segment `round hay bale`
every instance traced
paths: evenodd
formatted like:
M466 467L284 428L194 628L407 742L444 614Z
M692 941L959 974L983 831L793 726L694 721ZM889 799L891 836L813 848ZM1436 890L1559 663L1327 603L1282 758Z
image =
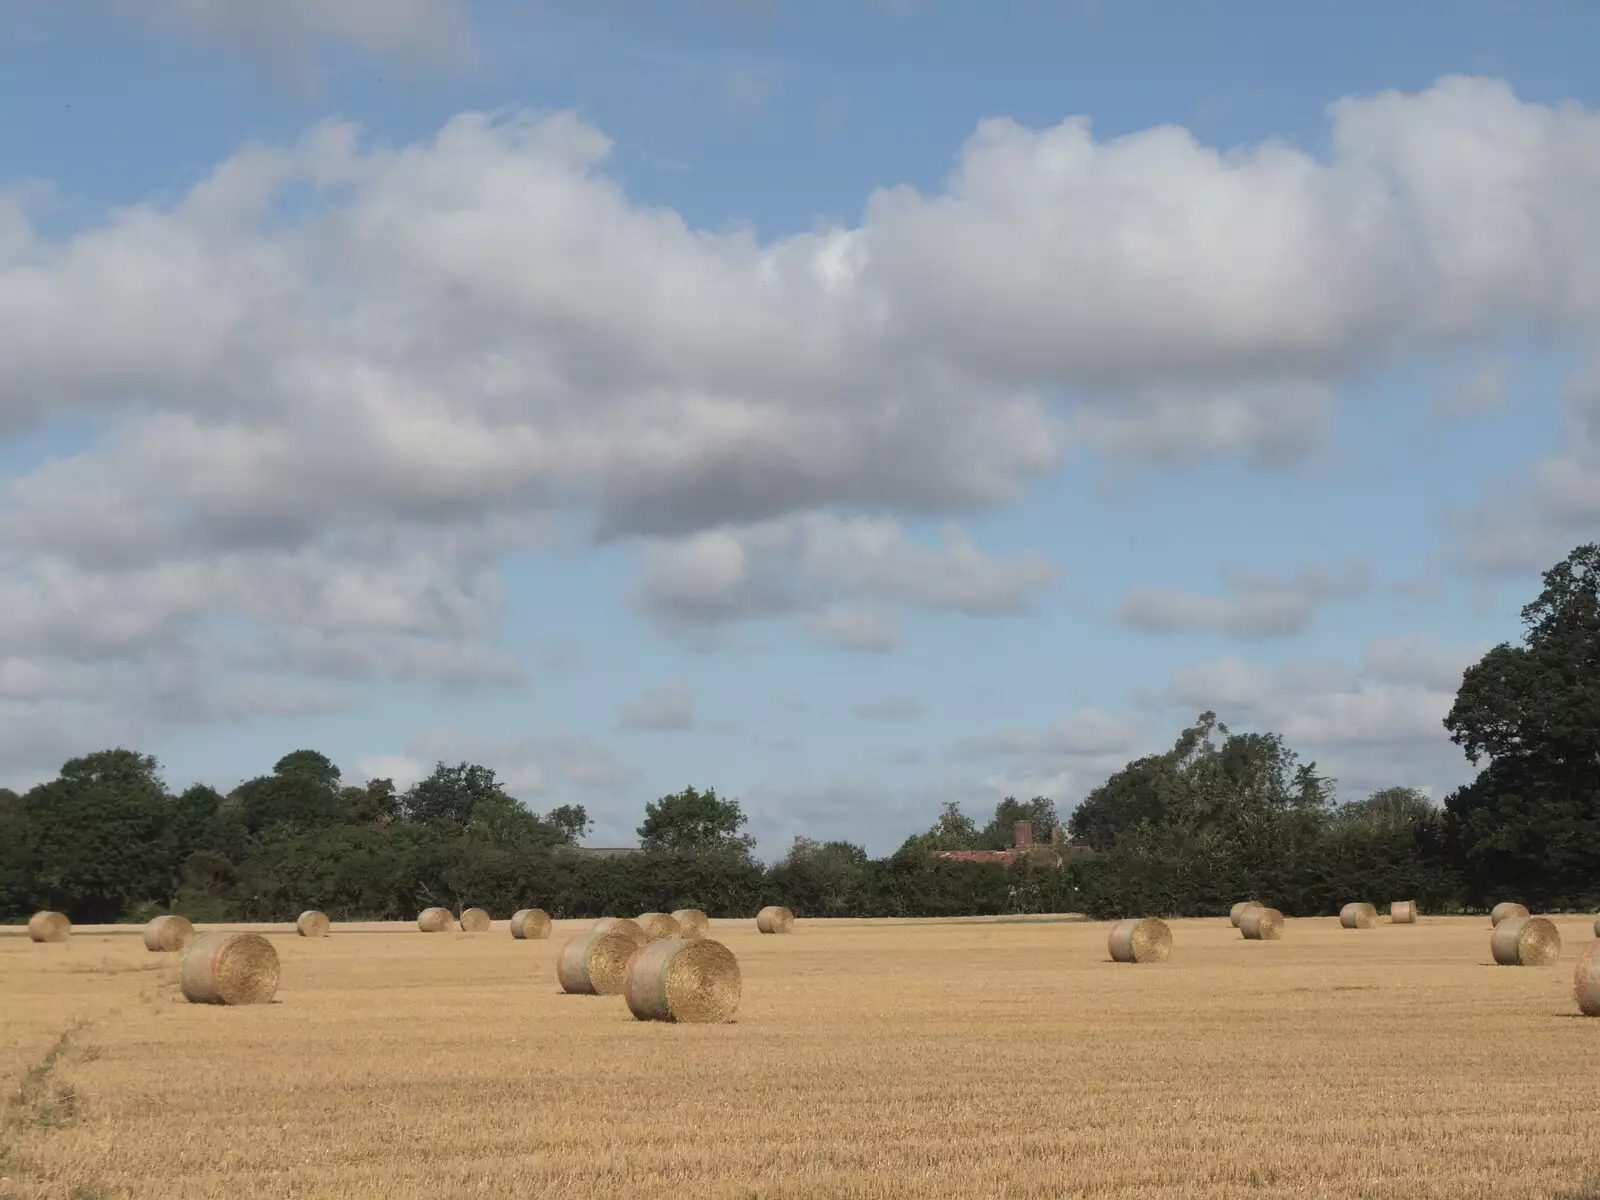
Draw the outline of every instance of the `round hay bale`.
M627 918L600 918L591 925L589 933L621 932L633 940L636 948L644 946L649 940L643 929L634 920Z
M146 948L153 952L173 952L181 950L197 936L193 925L184 917L177 915L165 915L156 917L146 925L143 936Z
M1491 912L1492 925L1497 927L1503 921L1510 918L1524 918L1530 915L1528 909L1523 905L1511 902L1502 902L1494 906Z
M565 992L573 994L614 995L622 991L629 961L640 946L630 934L620 928L580 934L568 940L558 957L556 967L558 981Z
M491 919L486 910L476 907L464 909L460 917L460 927L463 932L472 933L480 933L489 931L491 924Z
M455 924L454 915L449 909L435 906L424 909L418 916L418 927L423 933L436 932L444 932L450 930Z
M1250 907L1263 907L1258 901L1250 900L1236 903L1230 909L1230 919L1232 926L1236 928L1240 927L1243 914Z
M1109 936L1109 952L1113 961L1125 963L1142 963L1167 961L1171 957L1172 939L1169 927L1158 918L1121 920L1114 925Z
M1280 911L1272 908L1258 906L1247 909L1241 916L1240 929L1243 937L1249 940L1280 940L1283 935L1284 918Z
M640 915L635 921L644 932L648 941L652 942L665 939L681 937L681 928L675 918L666 914L653 912Z
M623 991L629 1009L636 1019L688 1023L725 1023L732 1019L741 997L742 983L740 969L734 954L719 942L704 938L672 938L657 940L634 954L626 970Z
M275 947L264 937L256 933L215 931L197 937L186 950L180 964L181 988L189 1002L232 1006L270 1002L275 997L279 980L279 962Z
M1343 906L1339 914L1341 926L1348 929L1373 929L1377 922L1377 909L1369 903L1355 902Z
M1600 940L1600 917L1596 917L1594 928L1596 938Z
M1537 966L1551 965L1560 956L1560 933L1552 922L1542 917L1512 917L1503 918L1491 934L1491 951L1495 962L1500 965Z
M757 926L760 933L767 934L786 934L792 932L794 921L793 913L789 909L779 906L766 906L757 913Z
M536 908L518 910L511 917L510 928L512 937L519 940L536 940L547 939L550 935L552 927L551 918L544 910Z
M1392 924L1415 924L1418 911L1416 901L1398 901L1391 903L1390 915Z
M1588 1016L1600 1016L1600 940L1590 941L1581 953L1578 960L1574 981L1575 997L1581 1012Z
M47 910L35 913L30 919L27 928L30 939L36 943L53 943L64 942L69 938L71 930L70 920L63 913Z
M686 939L700 938L709 935L709 920L705 911L695 908L676 909L671 915L679 924L681 932L680 936Z
M306 910L297 918L296 927L298 933L301 937L314 938L323 938L329 935L331 925L327 916L318 910Z

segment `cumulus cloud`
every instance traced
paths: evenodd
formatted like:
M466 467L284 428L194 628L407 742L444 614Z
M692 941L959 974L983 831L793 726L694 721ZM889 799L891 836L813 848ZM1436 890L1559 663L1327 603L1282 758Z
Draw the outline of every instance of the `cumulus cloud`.
M683 730L693 728L695 721L694 696L687 686L677 681L668 681L629 702L621 711L618 722L625 727L642 730Z
M1048 795L1063 813L1075 805L1084 795L1131 759L1150 750L1150 734L1139 720L1098 709L1084 709L1073 713L1042 729L1005 729L958 742L952 751L957 758L993 761L997 766L982 777L982 790L996 795Z
M1229 588L1227 595L1207 595L1171 589L1134 588L1121 599L1117 608L1119 619L1132 627L1150 632L1171 633L1213 632L1246 637L1280 636L1302 632L1309 626L1318 607L1326 602L1356 596L1366 587L1366 570L1355 566L1336 576L1320 565L1308 565L1289 577L1255 574L1224 566L1222 574Z

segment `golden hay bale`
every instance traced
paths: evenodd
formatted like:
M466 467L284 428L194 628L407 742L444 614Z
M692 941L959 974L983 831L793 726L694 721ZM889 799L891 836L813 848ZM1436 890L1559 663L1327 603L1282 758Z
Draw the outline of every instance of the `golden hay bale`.
M1528 909L1520 904L1509 902L1502 902L1494 906L1491 912L1492 925L1497 926L1506 919L1520 917L1524 918L1530 915Z
M665 914L652 912L640 915L635 921L644 932L649 942L681 937L681 929L676 919Z
M558 982L565 992L574 994L613 995L621 993L629 961L640 946L628 932L617 928L603 931L580 934L568 940L558 957L556 966Z
M1498 965L1542 966L1555 962L1560 952L1560 935L1555 925L1544 917L1504 917L1491 934L1491 952Z
M1343 905L1339 915L1341 927L1351 929L1370 929L1375 927L1378 915L1375 906L1361 901Z
M1240 930L1244 938L1251 940L1280 940L1283 935L1284 918L1280 911L1272 908L1258 906L1247 909L1241 916Z
M328 937L330 930L330 922L327 916L318 910L306 910L297 918L296 927L298 934L303 937L312 938Z
M264 937L256 933L215 931L197 937L186 950L180 964L181 985L184 996L192 1003L235 1005L268 1003L275 997L279 980L279 962L275 947Z
M641 947L648 943L649 939L642 928L634 920L627 918L600 918L591 925L589 933L621 932L633 940L636 947Z
M1111 930L1108 943L1110 955L1113 961L1127 963L1142 963L1167 961L1171 957L1172 937L1169 927L1158 918L1128 919L1117 922Z
M1600 1016L1600 940L1590 941L1581 953L1578 960L1574 981L1575 998L1582 1014L1590 1016Z
M1600 917L1597 917L1595 923L1594 929L1596 938L1600 940Z
M1230 919L1232 926L1236 928L1240 927L1243 914L1250 907L1264 907L1257 901L1252 900L1235 903L1230 910Z
M551 918L544 910L536 908L517 910L511 917L510 928L512 937L519 940L536 940L547 939L550 935L552 927Z
M1391 923L1402 924L1415 924L1418 913L1416 901L1398 901L1391 903L1390 915Z
M480 933L489 931L491 924L491 919L486 910L476 907L464 909L460 917L460 927L463 932L472 933Z
M628 1007L636 1019L688 1023L724 1023L732 1020L741 996L742 985L740 969L735 956L723 944L704 938L669 938L656 941L634 954L626 970L623 991Z
M184 917L177 915L165 915L156 917L146 925L143 936L146 949L155 952L172 952L181 950L197 936L194 926Z
M423 932L444 932L450 930L455 924L454 915L449 909L435 906L424 909L418 916L418 927Z
M71 933L71 922L63 913L45 910L36 913L30 918L27 928L31 940L36 943L54 943L66 941Z
M792 931L794 920L793 913L787 908L779 906L766 906L757 913L757 926L760 933L767 934L786 934Z
M676 909L671 915L679 924L681 932L680 936L686 939L693 939L707 936L709 932L709 920L705 911L695 908Z

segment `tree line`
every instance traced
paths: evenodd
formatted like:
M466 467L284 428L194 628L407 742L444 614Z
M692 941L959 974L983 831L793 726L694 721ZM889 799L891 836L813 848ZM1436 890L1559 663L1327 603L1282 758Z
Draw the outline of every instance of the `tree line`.
M0 920L17 920L40 908L60 909L78 923L140 920L171 910L201 921L292 919L302 908L318 907L335 919L409 919L425 906L543 907L558 919L695 906L715 916L745 915L775 902L810 916L932 916L1081 911L1093 916L1221 914L1239 897L1258 897L1291 914L1332 913L1351 899L1416 899L1426 912L1481 910L1505 898L1547 911L1600 909L1600 546L1589 543L1546 572L1540 596L1524 608L1522 644L1497 646L1467 670L1444 726L1480 773L1437 805L1416 790L1395 786L1340 805L1334 783L1272 732L1235 732L1206 711L1167 750L1132 761L1085 797L1065 820L1069 849L1060 865L951 861L939 851L1007 848L1016 820L1030 820L1042 839L1059 818L1050 799L1004 797L983 826L953 804L884 859L848 842L798 839L775 864L757 860L739 801L691 786L646 805L637 852L601 855L580 848L592 822L581 805L534 812L507 794L488 766L445 763L402 793L386 778L347 786L333 762L318 752L299 749L225 794L203 784L169 793L153 758L127 749L105 750L66 762L57 777L20 794L0 788Z

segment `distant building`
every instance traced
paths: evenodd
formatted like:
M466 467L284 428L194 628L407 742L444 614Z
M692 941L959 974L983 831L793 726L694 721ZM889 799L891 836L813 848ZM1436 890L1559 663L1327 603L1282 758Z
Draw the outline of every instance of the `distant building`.
M1034 843L1032 822L1019 820L1014 826L1014 844L1012 848L1001 850L956 850L936 851L935 856L951 861L1009 865L1024 857L1034 866L1060 866L1065 859L1093 853L1086 848L1073 845L1069 838L1064 840L1059 823L1052 826L1050 843Z

